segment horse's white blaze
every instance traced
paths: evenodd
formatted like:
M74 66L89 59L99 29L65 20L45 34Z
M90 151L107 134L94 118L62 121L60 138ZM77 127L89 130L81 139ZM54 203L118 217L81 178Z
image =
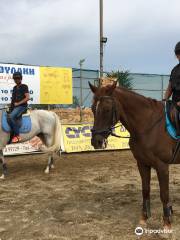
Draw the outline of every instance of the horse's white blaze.
M96 108L96 115L97 113L97 112L100 101L97 101Z

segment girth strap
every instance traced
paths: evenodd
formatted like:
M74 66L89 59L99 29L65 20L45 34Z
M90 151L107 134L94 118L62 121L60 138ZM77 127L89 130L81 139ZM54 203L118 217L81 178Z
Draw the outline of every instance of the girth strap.
M169 161L169 164L173 164L174 163L179 152L180 144L180 138L176 143L176 145L175 150L174 150L172 159Z

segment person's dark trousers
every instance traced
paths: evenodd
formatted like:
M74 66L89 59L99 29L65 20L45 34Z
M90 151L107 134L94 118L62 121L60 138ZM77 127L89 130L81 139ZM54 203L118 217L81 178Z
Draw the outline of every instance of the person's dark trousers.
M12 129L14 135L17 136L19 135L19 130L20 126L19 125L19 121L18 121L22 114L26 111L27 107L25 106L16 106L18 107L14 107L14 108L11 113L10 113L8 117L9 117L9 122L10 126Z

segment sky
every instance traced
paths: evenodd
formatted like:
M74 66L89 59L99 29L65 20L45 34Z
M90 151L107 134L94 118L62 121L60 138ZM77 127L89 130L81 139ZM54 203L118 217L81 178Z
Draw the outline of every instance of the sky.
M0 62L22 63L36 65L71 67L78 68L80 59L85 59L83 67L87 69L99 69L99 0L1 0L0 5ZM179 12L180 4L179 0L153 0L149 1L139 0L104 0L104 36L109 39L104 49L104 71L128 70L134 73L146 73L169 74L173 66L177 65L177 61L174 55L174 46L180 40L179 23Z

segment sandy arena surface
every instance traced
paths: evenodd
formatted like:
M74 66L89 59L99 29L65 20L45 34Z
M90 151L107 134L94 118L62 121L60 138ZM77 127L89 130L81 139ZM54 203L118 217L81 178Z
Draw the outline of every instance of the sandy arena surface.
M43 173L47 160L46 155L36 155L16 157L8 157L9 176L6 180L0 182L0 240L71 240L129 240L138 239L134 232L135 228L137 227L141 209L141 182L135 161L130 151L112 151L107 152L72 154L63 154L61 158L56 157L56 168L48 175ZM173 233L168 236L168 239L180 239L180 166L173 166L169 169L171 174L170 183L171 197L174 209L173 224ZM151 193L151 198L152 218L149 220L147 228L152 229L162 229L162 207L159 196L159 188L155 171L152 172ZM164 239L168 235L150 234L143 234L140 239Z

